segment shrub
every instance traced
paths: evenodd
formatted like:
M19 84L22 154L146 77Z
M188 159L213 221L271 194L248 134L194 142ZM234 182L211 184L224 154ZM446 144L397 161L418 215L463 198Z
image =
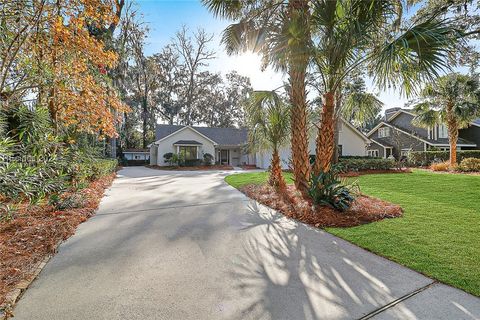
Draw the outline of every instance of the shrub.
M167 152L169 153L166 153L163 155L164 161L170 164L171 166L172 164L172 159L174 155L172 152Z
M213 163L214 157L209 153L205 153L203 156L203 163L206 165L211 165Z
M92 173L90 177L90 179L94 180L111 173L115 172L116 169L118 165L118 163L116 159L95 159L92 164Z
M459 171L468 172L480 172L480 158L466 158L461 161L460 166L459 164L457 168Z
M388 159L376 158L351 158L345 159L341 158L339 161L339 170L343 172L355 171L372 170L388 170L393 169L395 165L394 161Z
M183 166L189 167L192 166L198 166L202 164L202 160L200 159L186 159L185 161L184 159Z
M442 162L436 163L431 164L430 169L434 171L448 171L450 167L450 164L447 160L446 162Z
M435 162L443 162L449 160L449 151L413 151L409 152L408 159L409 163L413 165L420 166L428 166ZM457 151L457 159L460 163L463 159L470 158L480 158L480 150L465 150L461 151Z
M364 156L352 156L347 155L343 156L340 156L339 159L382 159L378 157Z
M338 167L334 167L330 171L318 174L319 175L312 174L309 183L309 188L308 192L313 202L317 205L327 205L341 211L348 210L355 199L354 192L355 184L348 184L345 179L340 179Z

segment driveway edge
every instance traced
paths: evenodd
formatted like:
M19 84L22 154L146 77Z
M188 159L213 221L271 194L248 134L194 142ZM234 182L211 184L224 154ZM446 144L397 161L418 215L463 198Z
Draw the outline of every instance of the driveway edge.
M18 283L16 287L7 294L5 301L0 307L0 320L6 320L11 317L14 317L13 311L15 304L19 301L23 294L38 276L51 258L57 253L58 248L63 241L59 241L55 246L53 253L48 255L41 261L37 265L29 276Z

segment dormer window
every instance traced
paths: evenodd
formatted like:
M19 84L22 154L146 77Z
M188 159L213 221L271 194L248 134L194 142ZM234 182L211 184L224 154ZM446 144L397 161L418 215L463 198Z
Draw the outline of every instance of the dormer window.
M390 128L388 127L381 127L383 128L379 128L378 133L378 137L380 138L389 137L390 135Z

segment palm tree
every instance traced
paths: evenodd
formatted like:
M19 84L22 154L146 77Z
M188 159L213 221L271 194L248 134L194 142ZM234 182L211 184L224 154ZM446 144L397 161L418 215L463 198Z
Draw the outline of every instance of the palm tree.
M335 130L336 98L344 80L351 73L364 68L370 72L376 85L381 89L388 87L400 87L408 96L422 81L434 79L442 69L448 69L447 56L454 43L456 35L448 20L441 21L431 17L422 21L415 21L409 26L402 26L403 3L395 0L351 0L347 1L337 0L313 0L313 11L311 19L311 29L315 30L313 56L314 65L321 78L323 97L323 103L317 141L317 154L313 170L316 174L329 170L335 146L334 140Z
M439 124L446 124L447 128L450 147L450 165L453 166L457 163L457 142L459 134L459 129L467 127L476 118L480 116L480 85L477 77L469 76L456 73L452 73L439 78L435 81L427 85L421 93L423 100L414 107L416 115L413 121L417 125L425 127L432 127Z
M244 50L250 50L261 54L264 66L269 65L288 74L289 78L288 90L290 103L292 108L291 117L291 137L292 161L296 187L304 197L308 197L308 181L310 174L310 170L308 146L307 101L306 80L307 69L311 56L310 47L311 39L310 26L311 0L254 0L244 1L202 0L208 9L218 16L238 21L225 29L222 40L229 54L238 53Z
M290 106L283 101L274 91L254 91L250 99L250 103L247 108L247 122L249 129L249 145L252 151L267 150L272 150L271 168L269 180L269 184L281 191L284 191L286 187L285 181L282 175L282 171L279 154L279 148L288 142L290 127Z

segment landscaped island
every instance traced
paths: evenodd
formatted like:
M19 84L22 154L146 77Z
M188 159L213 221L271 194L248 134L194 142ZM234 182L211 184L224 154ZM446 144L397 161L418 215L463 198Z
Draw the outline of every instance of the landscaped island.
M374 252L448 284L462 289L480 297L480 231L478 201L480 194L480 177L462 174L440 174L415 170L409 174L380 174L364 175L357 177L361 192L400 205L404 211L403 218L390 219L349 228L326 228L327 231ZM249 184L264 184L269 174L262 172L254 173L236 174L228 176L225 180L231 185L239 189ZM287 173L285 177L288 183L292 183L291 175Z

